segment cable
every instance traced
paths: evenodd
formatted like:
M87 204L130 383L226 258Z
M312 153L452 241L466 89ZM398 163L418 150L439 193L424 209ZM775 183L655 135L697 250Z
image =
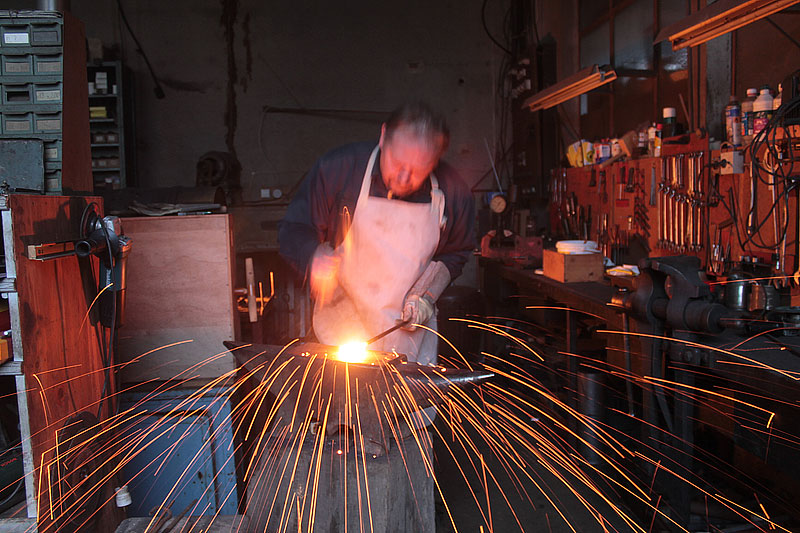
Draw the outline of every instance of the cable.
M785 245L785 240L788 230L789 193L796 186L790 179L794 171L794 158L792 152L792 137L788 138L786 144L786 157L783 158L777 148L777 133L783 124L785 116L800 106L800 97L795 97L780 107L765 127L755 137L749 147L749 152L754 180L775 189L775 199L764 217L756 223L754 231L743 242L739 239L742 250L746 250L749 243L759 249L774 251L781 254L780 248ZM771 218L781 203L784 219L782 228L775 237L776 242L770 245L766 243L760 233L762 228ZM764 157L759 160L758 155L764 147ZM752 205L748 214L752 216L755 205ZM788 171L785 167L787 162L790 163ZM762 173L766 174L770 178L762 177ZM790 131L783 128L784 133Z
M114 407L112 396L107 394L111 379L110 374L111 365L113 361L114 349L114 343L116 324L117 289L115 286L112 291L112 317L107 339L104 383L101 394L101 398L107 397L111 403L110 407ZM115 282L114 261L109 234L106 225L101 220L101 225L104 235L107 247L110 275L113 283ZM98 412L97 419L100 420L100 415L102 411L102 406L104 402L101 401L98 406ZM113 414L117 414L115 409L109 409Z
M116 288L106 289L103 279L98 276L96 283L98 295L103 290L111 290L112 298L112 315L110 328L105 328L100 319L95 326L96 335L98 339L98 345L104 372L104 380L100 396L102 400L98 403L97 420L101 419L102 410L107 398L111 403L111 407L114 407L113 397L107 392L111 382L111 368L115 351L114 346L115 339L117 292ZM91 202L85 207L81 217L80 230L82 239L88 237L90 232L99 226L102 231L106 245L106 249L108 264L108 270L113 283L115 265L110 236L106 224L97 211L98 206L95 202ZM105 329L109 330L107 335Z
M163 99L165 95L164 91L156 75L152 66L139 41L132 29L127 19L120 0L116 0L119 12L123 22L130 35L137 47L137 51L142 57L146 65L155 85L154 89L154 93L157 99Z
M0 507L2 507L13 499L24 485L25 478L19 480L16 486L11 494L6 498L0 501Z
M483 0L481 11L481 18L482 24L486 34L493 43L511 57L512 52L502 44L496 40L489 30L486 20L485 14L485 10L488 0Z

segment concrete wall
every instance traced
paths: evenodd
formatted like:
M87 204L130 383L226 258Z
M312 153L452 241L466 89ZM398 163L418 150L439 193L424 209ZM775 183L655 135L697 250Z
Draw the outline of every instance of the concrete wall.
M121 0L127 17L163 85L167 98L157 100L144 61L123 26L114 1L72 0L71 11L85 23L87 36L101 39L107 48L119 48L123 61L135 74L138 185L145 186L193 185L197 159L208 150L235 151L243 167L244 200L257 200L261 187L289 189L325 150L352 140L378 139L380 119L361 121L262 112L263 106L387 111L407 99L424 99L447 115L453 135L448 158L471 184L490 168L483 140L495 137L494 96L500 53L485 35L481 21L481 0L416 0L405 2L286 0L194 0ZM499 34L505 2L489 2L486 22ZM30 2L1 2L0 7L32 7Z

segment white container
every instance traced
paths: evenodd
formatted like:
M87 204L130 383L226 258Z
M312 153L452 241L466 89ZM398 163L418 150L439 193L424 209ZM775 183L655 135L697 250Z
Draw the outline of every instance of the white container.
M729 98L729 103L725 109L726 140L735 147L741 146L741 107L738 101L734 95Z
M747 98L741 103L742 123L742 136L753 135L754 112L753 107L755 101L759 93L757 88L747 88Z
M757 135L764 129L771 118L772 117L773 99L768 86L765 86L760 89L760 93L753 105L753 110L755 115L754 122L754 134Z
M581 254L599 253L599 248L596 241L572 240L564 240L556 242L556 249L559 253L566 254L573 254L575 255Z
M676 108L672 107L666 107L662 109L663 123L663 137L674 137L677 133L677 113Z

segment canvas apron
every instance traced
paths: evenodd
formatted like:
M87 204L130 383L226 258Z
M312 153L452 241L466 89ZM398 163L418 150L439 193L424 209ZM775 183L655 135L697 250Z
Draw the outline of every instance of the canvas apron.
M320 342L331 345L339 345L354 340L366 340L392 327L402 315L404 300L407 292L428 266L438 245L440 232L444 219L444 196L435 177L431 174L431 203L414 203L369 196L373 169L379 150L377 145L371 154L363 179L351 226L341 245L337 249L341 257L337 284L329 301L315 304L313 319L314 330ZM435 364L437 356L437 335L422 328L412 332L399 329L369 347L374 350L396 351L421 364ZM436 318L435 313L424 325L436 331Z

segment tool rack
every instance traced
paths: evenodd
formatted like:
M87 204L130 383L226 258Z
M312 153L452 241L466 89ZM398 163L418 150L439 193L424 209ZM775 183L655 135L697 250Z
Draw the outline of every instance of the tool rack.
M797 268L797 188L789 178L779 180L764 170L765 165L782 166L784 173L798 174L800 163L787 159L771 161L770 151L757 145L755 166L749 144L735 151L741 158L741 168L730 166L731 150L709 150L707 139L692 134L684 144L665 145L663 157L656 158L646 157L604 165L554 170L551 176L551 226L560 237L585 238L598 241L606 256L613 257L616 248L625 248L634 237L645 243L649 256L694 255L700 258L708 274L720 275L743 256L773 266L777 276L792 277ZM778 129L769 142L779 154L784 143L797 143L800 138L800 126L789 126Z

